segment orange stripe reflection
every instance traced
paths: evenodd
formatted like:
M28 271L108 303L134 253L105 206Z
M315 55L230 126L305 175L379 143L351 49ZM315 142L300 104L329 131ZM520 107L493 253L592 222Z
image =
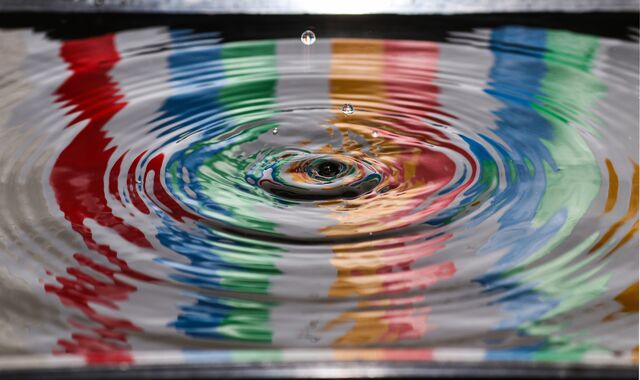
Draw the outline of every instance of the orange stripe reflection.
M331 261L337 272L337 277L329 292L331 298L369 297L356 302L351 309L344 312L324 326L324 331L337 330L349 326L347 331L333 342L335 346L372 344L421 338L428 329L427 318L431 308L424 306L425 294L411 295L406 294L409 290L423 289L437 282L451 277L455 272L455 267L451 261L442 261L420 267L411 267L413 263L440 250L450 234L429 239L419 235L412 241L391 238L352 244L333 245L334 256ZM330 87L332 103L337 110L343 103L353 103L357 109L353 115L345 116L338 112L332 123L343 136L341 149L357 155L363 140L370 145L366 147L376 154L383 148L393 152L395 147L385 140L384 145L370 136L373 112L389 112L383 107L399 107L400 100L392 100L393 91L385 81L385 74L389 64L389 58L384 56L390 42L376 40L334 39L332 45L331 82ZM322 231L329 236L367 232L366 221L389 211L370 204L363 204L359 212L351 212L346 215L335 213L338 225L325 227ZM418 182L413 156L403 157L399 176L409 183ZM437 61L437 45L425 43L421 50L426 51L423 66L425 71L434 72ZM393 199L395 208L402 206L403 198ZM435 94L433 89L421 93L423 102L424 95ZM378 122L385 122L384 116L378 115ZM419 354L430 356L430 351L424 351ZM336 153L334 148L327 146L327 150ZM389 160L398 158L387 155ZM385 222L391 225L396 221Z
M589 253L591 253L599 249L605 245L623 225L633 219L638 213L639 189L639 168L638 164L635 164L630 197L628 210L626 214L612 225L602 237L592 248ZM637 221L631 229L614 248L605 255L606 258L627 242L638 230L638 223Z
M606 205L605 206L605 213L610 212L613 208L617 200L618 188L618 178L614 167L612 163L608 158L605 161L609 175L609 188Z

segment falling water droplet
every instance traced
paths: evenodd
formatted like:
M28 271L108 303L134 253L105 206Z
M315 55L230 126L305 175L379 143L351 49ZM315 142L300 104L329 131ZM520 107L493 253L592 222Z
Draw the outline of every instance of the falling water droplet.
M272 133L274 135L278 134L279 130L278 132L278 128L273 128Z
M301 40L303 44L309 46L314 44L316 40L316 37L314 32L310 30L307 30L303 32L301 36Z
M377 131L373 131L372 133L372 137L375 138L379 137L379 133Z
M346 115L350 115L354 113L355 111L353 105L349 104L344 104L342 107L342 112Z

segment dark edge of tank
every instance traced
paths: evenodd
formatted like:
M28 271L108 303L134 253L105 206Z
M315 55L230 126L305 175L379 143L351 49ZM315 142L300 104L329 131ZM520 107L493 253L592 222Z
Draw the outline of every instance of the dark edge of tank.
M211 365L133 366L129 367L91 367L67 369L30 370L0 372L0 380L33 380L37 379L58 380L93 379L118 380L132 380L153 379L162 380L205 379L293 379L297 378L320 379L357 379L361 378L406 379L432 379L441 378L466 379L638 379L638 372L636 368L629 369L612 367L592 368L581 366L548 365L542 366L533 363L525 364L490 362L483 364L453 363L419 363L353 362L349 363L320 362L316 363L273 364Z
M217 15L102 13L88 14L62 13L0 12L0 28L19 28L32 27L54 39L65 39L82 38L129 29L159 26L191 29L197 32L214 31L220 32L225 41L234 41L252 39L298 38L301 30L312 29L319 38L347 37L356 38L413 39L439 41L445 41L450 31L470 31L477 28L493 28L510 25L566 30L590 35L627 40L638 40L639 12L555 13L510 13L443 15Z

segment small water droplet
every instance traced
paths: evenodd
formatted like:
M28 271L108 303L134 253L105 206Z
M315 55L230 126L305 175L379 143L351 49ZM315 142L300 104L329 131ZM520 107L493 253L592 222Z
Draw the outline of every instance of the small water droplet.
M273 128L272 133L273 135L277 135L279 131L278 132L278 128Z
M310 30L307 30L303 32L301 36L301 40L303 44L309 46L314 44L316 40L316 37L314 32Z
M143 183L142 182L142 177L140 176L139 175L136 179L136 183L139 184Z
M373 131L372 133L372 137L375 138L379 137L379 133L377 131Z
M355 108L350 104L344 104L342 107L342 112L346 115L350 115L354 113L355 112Z

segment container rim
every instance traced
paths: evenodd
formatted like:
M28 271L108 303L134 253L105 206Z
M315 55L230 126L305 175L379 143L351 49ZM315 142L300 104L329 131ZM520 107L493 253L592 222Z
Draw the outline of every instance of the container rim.
M32 380L36 379L65 380L85 379L122 380L162 379L166 380L239 378L246 379L365 379L439 379L443 378L458 379L621 379L638 379L637 367L602 367L594 368L572 365L537 365L533 363L510 363L506 362L476 363L445 362L441 363L389 362L322 362L274 363L211 364L130 365L67 367L9 370L0 370L0 379L7 380L11 379Z
M58 354L22 355L0 358L0 379L59 379L63 380L86 379L177 379L242 378L266 379L277 378L295 379L300 378L322 379L331 378L444 378L503 379L628 379L637 378L637 369L630 355L613 356L603 353L590 355L588 362L576 363L500 360L484 361L483 351L457 349L435 350L430 359L394 360L378 360L377 350L342 350L343 360L333 358L335 351L324 349L290 349L280 352L286 360L271 360L274 350L249 350L236 360L226 350L180 351L142 351L134 352L132 363L111 363L98 361L91 365L83 355Z
M596 12L639 12L640 4L637 0L463 0L394 0L382 1L356 0L317 0L313 1L279 0L1 0L0 5L0 12L40 12L89 13L113 12L122 13L170 13L193 14L402 14L406 15L433 14L504 13L539 12L564 12L573 13Z

